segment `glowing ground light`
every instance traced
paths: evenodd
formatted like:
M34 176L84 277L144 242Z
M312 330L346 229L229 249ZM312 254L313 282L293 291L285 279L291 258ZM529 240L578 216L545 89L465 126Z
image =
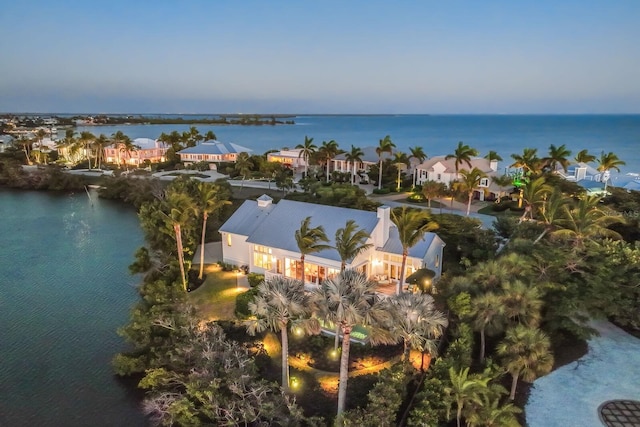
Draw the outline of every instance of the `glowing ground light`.
M339 351L337 349L333 349L329 351L329 357L334 360L336 360L338 357Z
M298 327L297 326L294 330L294 334L297 336L301 336L303 335L303 331L302 328Z
M290 380L290 388L295 391L296 389L297 391L300 387L300 382L297 377L291 377Z

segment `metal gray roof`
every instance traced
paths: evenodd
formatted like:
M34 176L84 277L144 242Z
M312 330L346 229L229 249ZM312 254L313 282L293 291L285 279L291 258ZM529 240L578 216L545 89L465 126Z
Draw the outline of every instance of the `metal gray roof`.
M427 252L434 241L438 237L437 234L428 231L419 242L409 249L408 257L422 259L426 256ZM380 251L393 254L402 255L403 251L402 245L400 241L397 227L392 226L389 233L389 238L383 247L379 249Z
M335 234L338 228L343 228L348 220L352 219L371 235L378 221L377 213L366 211L286 200L280 200L268 214L263 217L261 223L253 226L249 231L249 224L246 223L247 229L239 234L248 235L247 242L295 252L299 251L295 238L295 231L299 229L302 222L307 216L311 217L310 227L323 226L329 240L328 245L335 245ZM316 256L340 262L339 254L333 248L312 254Z
M216 141L217 140L209 140L193 147L186 148L178 152L177 154L216 154L221 155L233 153L248 152L252 152L253 150L233 143Z
M235 212L219 229L220 232L224 232L248 236L261 224L266 216L277 206L273 204L265 207L258 207L258 201L246 200Z

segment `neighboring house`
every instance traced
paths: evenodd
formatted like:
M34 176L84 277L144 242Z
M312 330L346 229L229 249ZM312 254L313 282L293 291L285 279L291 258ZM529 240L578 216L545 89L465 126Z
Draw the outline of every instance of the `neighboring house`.
M363 154L360 162L351 162L346 160L347 154L345 153L339 154L334 158L332 159L333 169L342 172L347 172L351 173L355 170L356 175L363 175L367 173L372 165L379 165L380 159L376 152L376 147L372 146L362 148ZM382 154L382 160L393 158L394 155L386 152Z
M289 150L283 150L267 154L267 161L272 162L277 162L282 163L289 166L294 169L296 169L300 167L304 167L306 163L304 157L300 155L301 149L293 149Z
M475 157L470 160L471 164L470 166L465 162L459 165L458 172L456 176L455 158L444 159L447 156L434 156L416 167L415 175L416 183L420 185L427 181L433 181L442 183L448 186L461 177L459 173L462 169L471 170L475 167L484 172L488 177L482 178L480 184L474 193L474 197L480 200L488 199L493 200L505 194L512 187L503 187L494 183L492 178L502 175L498 171L498 164L497 160L490 160L480 157Z
M178 152L181 161L187 166L201 162L215 163L226 162L235 162L238 154L242 152L250 153L254 150L232 143L224 142L213 140L208 140L193 147L189 147Z
M601 179L601 172L586 163L581 162L579 163L571 163L567 168L566 172L561 168L563 167L558 166L556 173L561 176L566 180L576 182L584 180L597 181L598 183Z
M115 147L111 146L105 148L105 159L107 163L123 164L125 163L129 165L138 166L148 161L151 163L157 163L166 161L166 157L167 147L160 141L147 138L135 138L132 142L135 149L127 152L122 144Z
M222 236L223 261L240 266L247 265L250 272L261 273L268 277L280 275L292 278L302 278L300 255L294 235L304 219L310 215L312 227L322 226L330 240L329 245L335 245L334 238L337 229L345 227L346 222L352 219L371 236L366 243L371 243L372 247L347 263L347 267L357 270L387 286L386 291L396 289L392 286L399 279L402 261L402 249L396 228L390 218L390 208L386 206L379 207L377 212L366 211L286 200L275 204L270 197L263 195L255 201L248 200L218 229ZM421 268L433 270L437 279L441 274L444 243L436 233L426 233L422 240L410 250L406 265L406 276ZM328 249L317 253L306 255L304 266L304 281L309 286L317 285L324 279L339 273L341 264L340 257L335 249Z

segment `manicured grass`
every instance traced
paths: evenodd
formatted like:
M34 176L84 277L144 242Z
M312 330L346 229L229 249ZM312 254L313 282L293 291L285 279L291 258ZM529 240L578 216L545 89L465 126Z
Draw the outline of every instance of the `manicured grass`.
M518 217L522 216L523 212L521 211L514 211L510 209L507 209L503 211L495 211L492 206L492 204L490 204L478 210L478 213L487 215L491 215L497 217L507 216L512 217Z
M235 313L234 315L236 296L245 289L237 289L237 275L233 272L225 272L217 265L210 265L205 267L205 272L207 276L205 282L197 289L189 293L188 298L190 303L194 305L201 317L205 320L235 320Z

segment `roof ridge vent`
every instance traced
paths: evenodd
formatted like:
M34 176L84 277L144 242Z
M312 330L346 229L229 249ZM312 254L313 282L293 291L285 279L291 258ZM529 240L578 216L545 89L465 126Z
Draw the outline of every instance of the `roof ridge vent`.
M258 207L260 207L262 208L270 206L272 204L273 200L272 198L265 194L264 194L257 199Z

